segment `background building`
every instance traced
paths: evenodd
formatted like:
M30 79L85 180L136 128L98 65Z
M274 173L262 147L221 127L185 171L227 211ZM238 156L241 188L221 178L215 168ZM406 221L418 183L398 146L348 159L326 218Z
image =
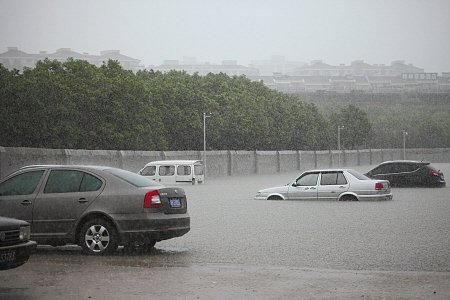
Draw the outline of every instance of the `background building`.
M103 62L110 59L119 61L122 67L129 70L136 71L143 68L140 64L140 60L129 57L121 54L119 50L111 50L101 51L99 55L91 55L87 53L79 53L74 51L69 48L61 48L52 53L48 53L45 51L41 51L36 54L30 54L20 50L16 47L8 47L6 52L0 54L0 62L5 67L9 69L16 69L21 70L25 67L33 68L39 60L43 60L46 58L63 62L70 58L85 60L97 66L101 66Z
M202 75L224 73L230 76L243 75L254 81L263 81L268 87L290 93L333 92L346 93L355 91L377 93L415 91L419 92L450 93L450 72L444 72L441 77L436 73L427 73L422 69L411 64L407 64L402 60L393 61L390 65L380 64L369 64L361 60L355 60L349 64L331 65L320 60L316 60L306 63L286 60L284 56L273 56L268 60L255 60L248 66L241 65L235 60L224 60L221 64L199 63L195 57L184 57L183 61L175 60L165 60L160 66L148 66L147 69L152 69L156 71L167 72L171 70L184 71L191 75L195 73ZM61 48L52 53L41 51L35 55L20 50L16 47L8 47L6 52L0 54L0 63L7 68L21 70L25 67L34 67L37 61L45 59L64 61L70 58L85 60L97 66L110 59L119 61L123 68L136 72L146 67L140 64L140 60L121 54L119 50L111 50L101 51L99 55L91 55L87 53L79 53L67 48Z
M222 61L222 64L212 64L208 62L204 63L197 63L195 58L190 57L186 58L181 62L177 60L165 60L162 65L149 67L156 71L167 72L171 70L184 71L191 75L197 73L200 75L206 75L210 73L217 74L224 73L230 76L238 75L236 76L244 75L248 77L253 76L258 76L260 71L256 68L248 66L239 65L236 60L226 60Z

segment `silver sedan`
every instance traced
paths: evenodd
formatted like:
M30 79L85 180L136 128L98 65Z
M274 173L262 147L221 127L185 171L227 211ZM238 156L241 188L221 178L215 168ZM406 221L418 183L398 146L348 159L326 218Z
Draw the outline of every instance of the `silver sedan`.
M325 169L323 170L311 170L303 173L293 182L283 186L269 188L258 191L255 197L256 200L328 200L351 201L365 200L369 201L384 200L392 200L393 196L391 192L389 181L385 180L373 180L351 169Z

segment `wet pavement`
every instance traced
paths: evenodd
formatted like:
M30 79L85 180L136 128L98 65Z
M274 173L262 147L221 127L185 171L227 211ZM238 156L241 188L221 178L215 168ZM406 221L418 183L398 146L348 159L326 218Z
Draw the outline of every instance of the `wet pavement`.
M129 254L121 249L114 255L100 258L81 255L81 249L75 246L57 247L40 246L37 253L21 268L0 272L0 299L57 299L63 296L68 299L141 299L155 298L162 299L233 298L256 299L301 298L340 298L345 299L360 298L450 299L450 188L393 188L393 201L373 202L282 201L258 201L252 199L258 189L284 184L293 180L299 173L216 178L209 179L205 185L184 185L188 197L191 220L191 231L183 237L157 243L155 249L149 252L137 251ZM442 170L449 180L450 164L432 164ZM357 167L361 171L367 171L371 167Z

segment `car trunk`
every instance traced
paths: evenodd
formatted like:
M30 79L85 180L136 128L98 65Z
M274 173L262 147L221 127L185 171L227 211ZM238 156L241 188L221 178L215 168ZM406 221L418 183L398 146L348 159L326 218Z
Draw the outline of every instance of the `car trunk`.
M162 188L158 190L159 192L160 198L163 205L163 210L165 214L182 214L186 213L187 209L187 201L185 193L183 189L177 188Z

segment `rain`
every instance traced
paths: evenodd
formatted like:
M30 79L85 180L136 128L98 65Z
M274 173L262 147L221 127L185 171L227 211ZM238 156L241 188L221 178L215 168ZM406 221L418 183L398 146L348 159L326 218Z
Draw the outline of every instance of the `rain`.
M364 174L386 160L430 161L434 169L427 175L450 177L450 1L441 0L360 1L356 0L180 1L52 1L0 0L0 200L0 208L9 199L1 180L24 165L55 164L112 166L136 173L152 160L189 159L204 161L205 180L163 184L185 192L191 229L184 235L156 242L155 247L120 245L117 250L106 255L91 255L75 244L53 246L40 243L24 265L0 272L0 299L336 299L411 299L450 299L450 208L449 187L391 187L392 201L254 200L257 190L293 184L302 172L313 169L353 169ZM0 249L1 260L11 259L11 250ZM0 217L11 211L0 210Z

